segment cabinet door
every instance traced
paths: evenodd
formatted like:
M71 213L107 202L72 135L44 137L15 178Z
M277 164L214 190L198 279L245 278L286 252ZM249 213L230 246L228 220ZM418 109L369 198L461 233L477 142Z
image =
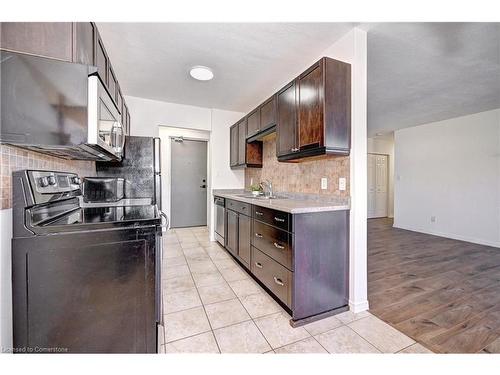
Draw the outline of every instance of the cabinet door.
M72 61L72 50L73 42L72 23L68 22L2 22L0 25L0 47L9 50L68 61Z
M88 65L94 65L95 33L95 25L90 22L74 22L74 34L73 57L73 61L77 63Z
M250 217L239 214L239 223L238 244L239 242L238 253L239 257L249 268L250 264L251 244L251 221Z
M116 104L117 98L117 82L115 74L110 64L108 65L110 65L108 73L108 90L111 96L115 102Z
M227 222L226 245L227 250L231 252L234 256L238 256L238 213L230 210L226 210L227 219L226 222Z
M313 148L322 147L324 143L324 128L323 105L324 101L323 94L323 65L321 61L302 75L300 77L298 81L298 143L300 150Z
M116 102L118 110L119 110L120 114L124 115L123 114L123 98L120 87L118 85L116 90L117 94L117 102ZM123 125L123 121L122 119L122 123Z
M238 125L238 165L244 165L246 162L246 142L247 126L246 119L241 121Z
M125 133L128 135L130 135L131 129L131 118L130 113L127 107L126 116L126 122Z
M287 155L298 151L296 139L297 116L296 105L296 82L294 81L280 91L277 95L277 156Z
M238 127L237 125L233 125L230 129L230 166L236 166L238 163Z
M260 109L255 110L247 116L247 136L251 136L257 133L260 129Z
M273 95L271 98L261 105L260 110L260 129L263 130L275 125L276 123L276 96Z
M96 48L95 55L95 65L97 66L97 70L98 74L103 82L107 87L108 81L107 75L109 67L109 63L103 43L99 35L97 34Z

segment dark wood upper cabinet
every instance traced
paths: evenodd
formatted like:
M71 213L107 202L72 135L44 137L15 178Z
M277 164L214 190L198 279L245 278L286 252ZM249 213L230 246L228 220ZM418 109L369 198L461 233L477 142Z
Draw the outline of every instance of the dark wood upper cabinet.
M110 65L108 73L108 90L111 96L117 105L117 80L111 65Z
M91 22L75 22L73 28L74 37L73 48L73 61L77 63L89 65L94 65L95 61L95 38L96 32L95 25Z
M238 145L239 147L238 138L238 124L234 124L230 129L230 167L234 167L238 165Z
M260 106L260 130L264 130L276 125L276 96L274 95Z
M116 89L117 95L117 101L116 103L119 111L121 115L123 111L123 96L120 89L119 84ZM123 120L122 121L123 123Z
M98 74L102 81L107 87L108 83L108 77L109 63L105 48L103 43L99 35L97 34L96 46L95 57L95 66L96 64Z
M56 59L67 61L72 61L73 55L73 31L72 33L73 24L68 22L0 22L0 48L16 52L36 55Z
M286 155L292 154L298 151L296 135L297 125L296 85L296 81L293 81L282 89L277 95L277 138L276 145L277 149L276 151L278 157Z
M243 166L246 162L246 142L247 126L246 119L242 119L238 124L238 164Z
M247 117L247 137L249 137L259 132L260 128L260 108L257 108L257 109L250 113Z
M305 157L329 154L340 155L348 155L350 151L351 105L351 69L349 64L325 57L309 68L296 79L295 102L295 112L290 108L293 95L291 87L287 86L278 94L277 153L279 161L297 160ZM294 123L293 113L296 117Z
M298 144L299 150L315 147L323 147L323 99L322 95L323 87L323 65L319 63L298 78Z

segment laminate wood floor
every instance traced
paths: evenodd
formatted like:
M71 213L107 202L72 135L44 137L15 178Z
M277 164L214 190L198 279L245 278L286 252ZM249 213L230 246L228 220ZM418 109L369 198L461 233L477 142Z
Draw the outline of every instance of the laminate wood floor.
M474 353L479 352L500 353L500 249L394 228L392 219L369 219L368 224L368 295L370 306L370 312L434 352L441 353Z

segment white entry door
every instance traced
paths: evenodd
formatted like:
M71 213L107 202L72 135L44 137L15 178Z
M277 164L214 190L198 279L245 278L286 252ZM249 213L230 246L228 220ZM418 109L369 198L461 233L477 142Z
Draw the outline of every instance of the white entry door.
M387 217L388 213L388 155L368 154L368 218Z

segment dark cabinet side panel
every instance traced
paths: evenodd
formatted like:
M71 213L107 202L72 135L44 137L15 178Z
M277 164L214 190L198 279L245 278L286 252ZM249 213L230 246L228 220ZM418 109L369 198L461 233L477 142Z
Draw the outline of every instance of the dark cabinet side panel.
M58 59L66 61L72 61L72 50L73 42L72 23L68 22L2 22L0 25L0 47L14 51Z
M334 211L294 215L293 222L294 232L294 267L293 310L293 319L297 320L346 306L348 302L348 274L349 270L348 247L348 235L349 211Z

